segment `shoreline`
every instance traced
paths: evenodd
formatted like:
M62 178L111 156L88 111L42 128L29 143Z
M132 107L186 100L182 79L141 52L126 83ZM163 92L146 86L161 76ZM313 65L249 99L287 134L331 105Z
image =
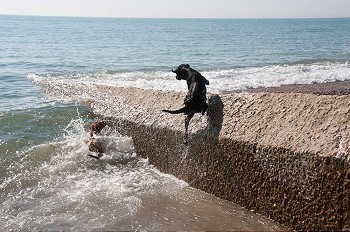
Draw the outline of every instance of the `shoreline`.
M267 92L268 93L301 93L305 94L326 95L350 95L350 80L346 81L339 81L323 83L301 84L284 85L275 87L264 87L254 88L242 90L226 91L222 94L238 93L242 92L255 93Z

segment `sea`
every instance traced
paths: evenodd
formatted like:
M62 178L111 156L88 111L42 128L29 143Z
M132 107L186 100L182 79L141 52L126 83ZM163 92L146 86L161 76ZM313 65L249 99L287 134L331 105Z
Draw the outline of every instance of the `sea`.
M226 91L294 84L320 83L350 80L350 18L320 19L165 19L20 16L0 15L0 229L7 231L68 230L72 231L117 230L280 230L279 225L259 215L231 203L190 187L187 183L172 176L161 172L144 158L139 157L134 149L132 138L126 137L108 127L104 128L101 135L106 141L106 153L99 161L88 157L89 126L96 118L80 99L48 96L46 86L61 88L66 84L85 86L96 84L147 89L171 90L185 93L187 84L176 80L171 70L181 64L189 64L209 80L208 92L220 94Z

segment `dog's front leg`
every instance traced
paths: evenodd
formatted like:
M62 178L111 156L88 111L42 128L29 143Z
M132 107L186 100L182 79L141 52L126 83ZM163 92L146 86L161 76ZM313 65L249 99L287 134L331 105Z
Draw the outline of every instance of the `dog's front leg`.
M186 116L185 121L185 131L184 144L187 145L188 145L188 129L189 123L193 116L194 116L194 112L191 112Z

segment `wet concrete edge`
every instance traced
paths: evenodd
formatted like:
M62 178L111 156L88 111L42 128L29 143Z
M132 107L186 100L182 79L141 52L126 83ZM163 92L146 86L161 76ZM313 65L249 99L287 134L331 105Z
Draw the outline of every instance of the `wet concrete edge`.
M350 231L350 163L346 162L345 165L345 176L343 185L344 193L343 207L344 211L344 215L343 219L344 221L343 230Z
M232 201L248 209L266 216L277 222L296 230L349 230L350 173L349 165L346 161L332 157L323 157L308 153L296 153L284 148L268 147L262 147L250 143L214 137L202 131L191 136L191 143L187 146L183 145L183 132L135 123L124 119L108 118L113 121L118 131L123 134L132 137L137 154L148 159L150 163L156 166L160 171L171 174L187 182L192 186L227 200Z

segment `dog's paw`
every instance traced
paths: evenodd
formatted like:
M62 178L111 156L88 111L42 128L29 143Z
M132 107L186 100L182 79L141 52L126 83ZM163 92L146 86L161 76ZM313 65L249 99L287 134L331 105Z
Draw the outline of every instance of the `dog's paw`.
M208 107L206 104L202 109L201 113L202 115L203 116L207 111Z
M189 143L188 139L184 139L183 142L184 145L187 146L189 145Z
M100 158L100 156L96 156L91 154L88 154L88 156L93 158L98 159Z

